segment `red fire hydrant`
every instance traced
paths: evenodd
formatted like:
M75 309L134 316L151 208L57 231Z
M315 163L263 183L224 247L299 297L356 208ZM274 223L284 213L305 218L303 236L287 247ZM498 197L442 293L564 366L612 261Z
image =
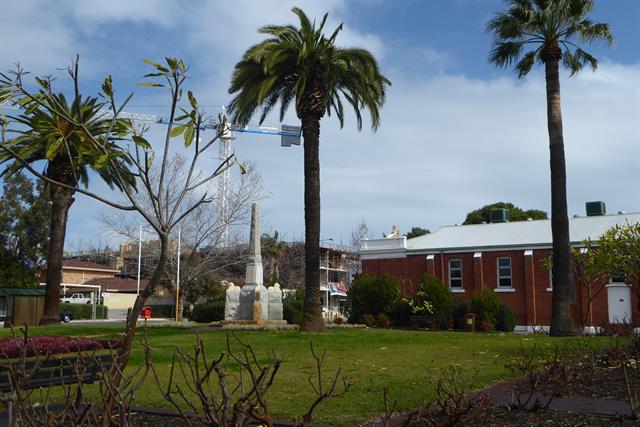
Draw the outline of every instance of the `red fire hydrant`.
M150 307L148 306L146 306L141 309L141 316L146 320L150 319L152 315L152 312Z

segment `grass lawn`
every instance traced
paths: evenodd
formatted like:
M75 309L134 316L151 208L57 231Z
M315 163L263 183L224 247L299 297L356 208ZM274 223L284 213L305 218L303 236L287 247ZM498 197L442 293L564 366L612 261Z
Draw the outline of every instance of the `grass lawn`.
M521 335L494 333L433 332L371 329L334 330L326 334L303 334L296 332L238 332L238 337L253 346L259 358L266 360L272 349L282 358L282 364L273 388L268 396L273 415L278 418L295 419L303 415L314 398L307 377L315 368L308 343L312 339L317 352L327 349L327 377L341 366L345 375L356 383L345 396L330 401L316 411L316 421L337 424L346 424L369 419L382 412L382 407L371 388L372 384L379 389L388 386L392 401L397 401L397 409L408 409L433 401L435 382L443 370L452 364L456 365L472 388L478 389L509 377L510 373L505 367L514 350L537 343L550 348L556 343L562 343L562 339L539 335ZM167 375L175 345L189 350L195 341L197 333L188 329L166 328L148 329L149 342L152 349L154 364L161 374ZM115 337L122 332L122 327L104 326L31 327L29 335L77 335L105 338ZM147 378L148 384L135 400L137 406L167 407L168 403L163 400L152 378ZM219 330L199 332L205 343L208 356L212 357L226 349L227 332ZM584 345L595 348L607 346L607 338L594 338L583 339ZM130 363L130 369L143 363L143 355L138 343ZM0 337L9 336L9 330L0 330Z

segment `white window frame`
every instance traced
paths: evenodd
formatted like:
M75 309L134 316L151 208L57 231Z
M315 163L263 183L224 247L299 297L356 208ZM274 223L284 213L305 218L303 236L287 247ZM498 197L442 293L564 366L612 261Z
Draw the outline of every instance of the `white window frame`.
M454 291L464 290L463 281L463 267L462 269L463 264L462 259L454 258L453 259L449 259L447 264L448 266L448 276L449 288ZM453 270L460 270L460 278L456 277L455 279L460 281L460 286L452 286L452 278L451 271ZM451 264L452 261L458 261L460 265L459 267L452 267Z
M512 269L513 269L512 261L511 257L498 257L496 260L496 274L497 284L496 289L513 289L513 273ZM509 259L509 276L502 276L499 269L507 267L500 267L500 261L505 259ZM510 286L502 286L500 283L502 279L506 279L508 278L510 282Z

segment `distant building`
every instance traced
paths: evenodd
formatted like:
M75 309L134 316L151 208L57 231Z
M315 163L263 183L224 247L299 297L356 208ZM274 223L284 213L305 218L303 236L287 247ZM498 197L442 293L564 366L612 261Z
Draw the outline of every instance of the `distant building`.
M320 251L320 286L323 316L329 318L334 318L339 315L344 315L347 301L348 287L350 284L350 274L349 263L352 257L352 253L347 248L336 245L321 246Z
M551 317L551 272L543 266L543 260L550 256L552 244L550 220L520 221L443 227L433 233L407 240L406 237L362 240L361 257L364 274L374 275L391 274L402 279L405 295L413 295L424 273L437 277L448 286L458 300L469 300L474 293L486 288L493 290L500 298L514 312L518 330L532 330L537 326L548 327ZM593 325L602 325L627 321L639 323L638 312L631 314L638 303L636 294L625 285L616 281L612 278L606 289L592 302ZM580 247L585 239L597 240L605 231L616 225L640 223L640 213L629 214L605 215L603 210L599 215L570 218L570 242L575 247ZM585 318L587 307L587 296L583 286L577 283L574 319Z

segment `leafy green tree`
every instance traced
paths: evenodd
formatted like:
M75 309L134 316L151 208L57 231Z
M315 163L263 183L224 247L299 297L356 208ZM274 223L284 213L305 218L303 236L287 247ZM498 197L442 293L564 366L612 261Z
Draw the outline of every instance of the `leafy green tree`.
M464 222L463 225L474 224L491 223L491 210L496 209L505 209L509 212L510 222L526 221L530 218L534 220L544 219L548 219L547 213L541 210L531 209L526 211L508 202L497 202L492 204L486 205L481 208L468 213Z
M5 247L0 247L0 287L15 288L23 288L38 287L38 281L36 275L36 271L26 266L24 262Z
M39 181L35 184L21 173L4 176L2 196L0 198L0 245L15 259L31 270L41 267L48 250L48 244L50 208L44 183Z
M419 227L412 227L410 231L406 234L406 238L409 239L421 236L430 233L430 230L428 229L423 228Z
M319 25L309 19L301 9L295 7L291 10L299 19L300 27L268 25L258 30L268 38L248 49L240 62L236 64L229 90L229 94L236 94L229 107L235 123L246 124L258 108L262 107L260 123L279 102L281 122L291 102L301 122L304 140L305 212L305 300L304 319L301 326L302 331L325 331L325 326L321 314L318 266L320 262L320 174L319 151L320 121L325 114L335 113L342 127L344 120L344 100L354 109L358 129L362 128L361 110L369 110L372 128L377 129L380 123L379 111L385 99L385 89L391 82L380 73L377 62L367 50L355 48L340 48L334 45L336 38L342 28L341 24L328 38L323 33L328 14L325 14Z
M600 271L607 273L613 278L624 280L625 284L636 293L639 302L640 300L640 223L615 226L607 231L597 240L598 247L597 251L599 259L598 264ZM640 312L640 301L636 309Z
M70 105L63 94L52 95L47 92L50 82L39 79L44 89L40 98L24 98L28 105L25 113L12 119L24 126L24 130L15 130L19 135L5 145L9 150L0 151L0 163L7 164L2 174L11 174L21 171L27 164L31 165L42 161L46 162L45 176L59 184L49 183L49 198L51 205L49 248L47 259L45 306L41 324L59 324L59 302L63 255L67 221L69 209L74 201L75 187L82 185L87 186L89 181L89 170L93 170L112 188L133 185L133 179L126 169L128 163L123 151L115 142L119 139L117 135L131 125L125 121L116 121L114 127L112 119L105 118L101 110L104 105L95 98L83 98L77 94ZM64 117L52 112L39 103L51 103L71 117L75 118L82 126L72 123ZM100 149L93 144L94 139L105 139L105 143ZM117 174L124 178L118 180Z
M513 66L519 78L526 76L536 63L544 65L546 81L547 107L551 178L551 220L553 243L553 291L550 335L559 336L571 335L575 333L572 326L571 305L575 300L575 291L572 279L566 190L566 170L561 109L559 67L561 61L573 76L587 64L596 69L597 59L576 45L576 41L590 42L601 39L610 44L613 40L607 24L593 22L588 17L594 6L593 0L509 0L506 11L497 13L487 24L487 30L493 33L494 37L489 60L499 67Z
M286 248L286 243L279 239L279 235L278 231L274 231L273 237L267 233L262 234L261 239L261 246L263 258L268 261L269 284L274 284L279 282L279 269L281 260L284 255Z
M373 276L365 275L358 278L353 282L349 290L348 296L350 307L349 321L353 323L362 321L361 320L365 313L377 318L379 314L384 314L391 317L393 315L394 307L400 296L400 291L401 281L396 277L386 274L383 276Z

